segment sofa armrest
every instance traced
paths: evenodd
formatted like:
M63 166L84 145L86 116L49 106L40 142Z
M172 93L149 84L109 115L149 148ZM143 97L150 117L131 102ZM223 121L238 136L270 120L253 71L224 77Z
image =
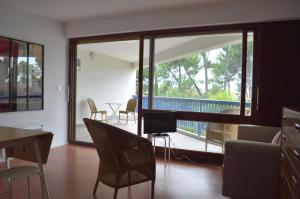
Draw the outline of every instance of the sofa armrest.
M268 126L252 125L239 125L238 128L238 134L237 136L238 140L244 140L261 142L265 142L270 143L276 134L280 129L279 127Z
M278 197L279 181L280 157L280 145L265 143L237 140L239 141L227 141L225 144L224 163L223 172L223 195L231 197L242 198L256 198L275 199Z

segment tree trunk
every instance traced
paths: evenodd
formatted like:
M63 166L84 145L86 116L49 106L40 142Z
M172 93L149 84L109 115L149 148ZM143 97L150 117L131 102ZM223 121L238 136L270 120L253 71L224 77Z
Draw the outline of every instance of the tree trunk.
M197 85L195 81L191 76L188 70L184 67L183 67L187 74L189 78L193 83L193 84L197 91L200 96L202 96L202 93L200 89Z
M226 53L226 61L225 68L225 72L224 76L225 74L224 85L224 91L228 90L227 89L228 84L229 80L228 74L229 76L229 70L228 72L229 68L229 65L228 67L229 63L228 50L227 48Z
M205 81L204 79L205 87L205 94L207 97L208 93L208 69L210 66L210 62L209 62L207 53L201 53L201 55L203 59L203 64L205 75Z
M181 70L181 66L178 66L179 75L178 79L180 80L178 82L179 92L182 93L182 83Z
M159 90L158 87L158 79L157 74L154 74L154 85L155 83L154 88L154 92L155 90L154 95L157 96L159 95L158 90Z

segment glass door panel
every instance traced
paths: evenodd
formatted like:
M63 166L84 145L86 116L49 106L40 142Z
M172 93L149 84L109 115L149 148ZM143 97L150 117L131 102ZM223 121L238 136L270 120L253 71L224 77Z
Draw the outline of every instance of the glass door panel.
M77 45L77 64L76 107L76 141L91 142L92 141L83 122L83 118L89 118L101 121L136 134L137 132L137 120L138 116L137 109L137 89L137 83L139 59L139 40L128 40L124 41L117 41L83 44ZM132 106L128 105L129 99L134 105ZM92 109L91 102L95 105L96 109ZM101 113L96 113L96 111L104 111Z
M220 34L162 38L156 39L155 47L155 62L153 104L154 109L183 111L192 112L218 113L225 114L240 114L241 94L242 49L242 33L234 33L230 34Z

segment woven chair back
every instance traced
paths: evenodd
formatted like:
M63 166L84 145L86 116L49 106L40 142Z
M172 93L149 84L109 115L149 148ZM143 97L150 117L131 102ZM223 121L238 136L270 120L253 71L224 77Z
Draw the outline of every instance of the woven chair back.
M90 98L87 98L87 101L89 105L89 107L91 111L91 113L93 113L97 112L97 110L94 100Z
M111 144L110 137L108 134L109 132L108 128L110 126L101 122L85 118L84 117L84 122L86 125L92 139L96 147L98 155L100 159L101 163L102 166L112 170L118 168L119 165L115 156L115 152L114 152Z
M218 131L222 132L225 126L225 124L223 123L208 122L207 126L207 130L210 131ZM221 114L239 114L240 109L238 108L227 108L229 109L225 109L219 112Z
M129 101L128 99L126 110L128 112L135 112L137 102L136 99L130 99Z

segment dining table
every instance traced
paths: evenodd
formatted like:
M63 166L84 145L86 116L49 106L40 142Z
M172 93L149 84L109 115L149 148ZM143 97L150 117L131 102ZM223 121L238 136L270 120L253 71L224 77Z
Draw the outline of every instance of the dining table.
M29 150L19 151L14 154L13 153L13 157L25 160L31 160L32 162L36 162L41 175L41 183L44 191L44 195L46 199L50 198L48 190L45 176L43 168L43 164L47 161L53 134L50 132L39 130L32 130L0 126L0 149L8 150L14 148L29 147ZM51 140L47 139L47 143L43 142L43 141L46 136L51 136Z

